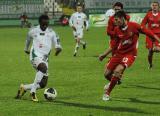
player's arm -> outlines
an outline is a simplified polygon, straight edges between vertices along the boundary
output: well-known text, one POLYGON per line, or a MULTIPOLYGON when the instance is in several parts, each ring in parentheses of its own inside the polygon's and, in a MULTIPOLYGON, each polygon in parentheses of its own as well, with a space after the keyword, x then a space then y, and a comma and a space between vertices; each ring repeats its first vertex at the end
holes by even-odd
POLYGON ((74 15, 71 15, 70 20, 69 18, 69 22, 70 28, 71 26, 73 30, 76 31, 76 29, 74 25, 73 26, 74 15))
POLYGON ((146 27, 146 25, 148 22, 148 15, 146 15, 143 19, 141 23, 141 27, 142 26, 146 27))
POLYGON ((30 52, 29 47, 32 40, 31 33, 30 31, 27 35, 25 46, 24 51, 26 54, 30 54, 30 52))
POLYGON ((59 36, 54 33, 53 38, 52 38, 55 49, 55 56, 59 55, 59 54, 62 50, 62 48, 60 44, 60 41, 59 36))
POLYGON ((84 25, 86 30, 88 31, 89 25, 89 23, 87 19, 87 16, 85 15, 84 25))
POLYGON ((147 35, 151 40, 151 41, 155 41, 156 39, 160 44, 160 40, 159 37, 150 30, 143 26, 138 25, 140 24, 135 24, 135 27, 137 27, 140 33, 147 35))
POLYGON ((103 54, 99 55, 99 60, 102 61, 104 61, 102 60, 112 52, 112 48, 108 48, 103 54))

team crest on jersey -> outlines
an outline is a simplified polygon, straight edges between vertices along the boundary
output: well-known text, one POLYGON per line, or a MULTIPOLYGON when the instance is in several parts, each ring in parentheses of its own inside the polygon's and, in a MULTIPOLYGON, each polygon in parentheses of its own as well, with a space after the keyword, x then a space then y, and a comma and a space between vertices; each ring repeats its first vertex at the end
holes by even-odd
POLYGON ((81 18, 81 16, 78 16, 78 18, 81 18))
POLYGON ((44 33, 40 33, 41 36, 44 36, 46 34, 44 33))

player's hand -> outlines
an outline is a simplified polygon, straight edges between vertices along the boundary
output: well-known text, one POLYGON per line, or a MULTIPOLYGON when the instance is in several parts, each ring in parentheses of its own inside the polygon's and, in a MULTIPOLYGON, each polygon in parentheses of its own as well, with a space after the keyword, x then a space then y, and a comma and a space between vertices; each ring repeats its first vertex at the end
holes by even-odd
POLYGON ((62 50, 62 48, 56 48, 55 56, 59 56, 58 55, 62 50))
POLYGON ((30 54, 30 51, 25 50, 23 51, 27 54, 30 54))
POLYGON ((76 29, 73 25, 72 28, 75 32, 76 30, 76 29))
POLYGON ((103 60, 106 56, 102 54, 103 55, 99 55, 99 60, 102 61, 103 61, 103 60))

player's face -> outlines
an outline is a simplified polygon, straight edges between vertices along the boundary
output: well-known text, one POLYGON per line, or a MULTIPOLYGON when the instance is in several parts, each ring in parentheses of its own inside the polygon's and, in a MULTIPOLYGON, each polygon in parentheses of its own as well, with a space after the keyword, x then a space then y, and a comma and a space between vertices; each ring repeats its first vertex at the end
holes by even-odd
POLYGON ((124 18, 120 17, 115 17, 114 20, 115 20, 115 24, 120 27, 123 27, 125 23, 125 22, 124 18))
POLYGON ((115 12, 117 12, 123 9, 119 6, 115 6, 114 8, 115 12))
POLYGON ((40 27, 42 31, 45 31, 47 28, 49 24, 49 20, 42 19, 40 23, 40 27))
POLYGON ((159 4, 157 3, 153 3, 152 2, 151 7, 153 11, 158 11, 159 9, 159 4))
POLYGON ((81 6, 77 6, 77 12, 82 12, 82 7, 81 6))

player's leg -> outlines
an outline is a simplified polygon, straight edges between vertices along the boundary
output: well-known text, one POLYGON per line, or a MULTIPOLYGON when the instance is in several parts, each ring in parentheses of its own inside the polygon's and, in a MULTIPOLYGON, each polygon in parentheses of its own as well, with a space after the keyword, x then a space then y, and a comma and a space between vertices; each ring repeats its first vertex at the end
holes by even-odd
POLYGON ((109 86, 106 92, 103 97, 104 102, 105 101, 109 100, 109 97, 111 92, 115 86, 121 78, 122 76, 122 72, 124 72, 125 68, 123 65, 119 64, 115 69, 112 76, 109 86))
POLYGON ((36 74, 35 79, 30 92, 32 97, 33 102, 34 101, 38 101, 37 97, 36 96, 36 90, 42 88, 44 88, 47 84, 48 77, 47 72, 47 65, 43 62, 42 62, 38 65, 37 70, 38 70, 36 74))
POLYGON ((153 43, 150 39, 150 38, 146 36, 146 47, 148 50, 148 59, 149 67, 147 68, 151 69, 153 65, 152 63, 153 57, 153 49, 152 51, 153 47, 153 43))
POLYGON ((153 65, 152 63, 153 59, 153 53, 154 53, 152 49, 148 49, 148 59, 149 67, 147 68, 151 69, 153 65))
POLYGON ((83 30, 80 30, 79 33, 80 43, 83 47, 84 51, 86 48, 86 42, 82 39, 83 37, 83 30))
POLYGON ((79 48, 80 46, 80 38, 76 37, 75 42, 76 40, 75 50, 74 51, 74 55, 72 56, 76 56, 79 48))
MULTIPOLYGON (((103 100, 105 101, 109 100, 109 97, 111 92, 117 83, 122 77, 122 75, 126 68, 131 66, 135 60, 136 56, 131 55, 128 55, 124 56, 119 56, 119 59, 121 59, 121 60, 114 70, 113 73, 110 83, 110 84, 105 94, 104 93, 103 100)), ((117 60, 117 64, 118 62, 119 60, 117 60)), ((116 62, 116 59, 115 60, 116 62)))

